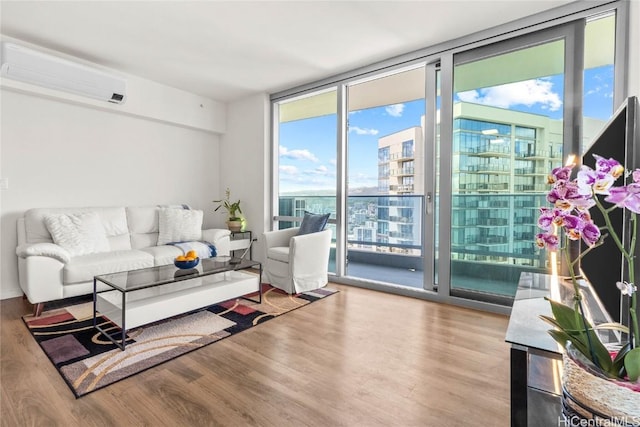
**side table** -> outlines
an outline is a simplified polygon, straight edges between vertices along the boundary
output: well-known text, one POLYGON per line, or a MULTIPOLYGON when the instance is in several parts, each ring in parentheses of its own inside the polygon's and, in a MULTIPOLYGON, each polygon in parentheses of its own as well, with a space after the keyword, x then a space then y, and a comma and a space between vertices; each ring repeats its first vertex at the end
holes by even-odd
POLYGON ((249 248, 249 255, 247 259, 252 259, 252 248, 251 244, 252 240, 252 232, 248 230, 247 231, 231 232, 230 240, 230 250, 232 256, 236 256, 236 251, 244 250, 249 248))

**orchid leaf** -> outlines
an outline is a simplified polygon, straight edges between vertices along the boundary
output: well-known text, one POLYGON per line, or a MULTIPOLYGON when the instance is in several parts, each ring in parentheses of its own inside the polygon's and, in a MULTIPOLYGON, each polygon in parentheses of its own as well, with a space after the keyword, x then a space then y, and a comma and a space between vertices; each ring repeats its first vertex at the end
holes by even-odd
POLYGON ((637 381, 640 376, 640 348, 634 348, 627 353, 624 359, 624 364, 629 380, 634 382, 637 381))
POLYGON ((596 330, 615 330, 624 333, 629 333, 629 328, 626 326, 616 322, 611 322, 613 323, 603 323, 596 326, 595 327, 596 330))
POLYGON ((557 323, 564 329, 575 330, 581 326, 576 320, 576 310, 573 309, 561 303, 552 300, 548 298, 544 298, 549 301, 552 310, 553 316, 557 323))
POLYGON ((627 342, 618 352, 614 360, 613 361, 613 365, 612 370, 615 371, 617 376, 621 378, 625 376, 625 372, 624 361, 626 355, 631 349, 631 343, 627 342))
POLYGON ((544 321, 555 327, 560 328, 562 328, 560 324, 552 317, 544 315, 540 315, 539 317, 544 321))
POLYGON ((569 336, 571 341, 578 349, 585 356, 597 366, 606 372, 615 375, 613 371, 613 364, 609 352, 599 339, 595 333, 592 326, 580 315, 578 311, 561 303, 545 298, 550 302, 553 315, 561 330, 569 336))
POLYGON ((631 350, 631 346, 630 342, 627 342, 618 352, 614 360, 614 364, 615 363, 619 361, 623 361, 627 353, 631 350))
POLYGON ((565 332, 560 330, 549 330, 548 332, 555 341, 565 349, 567 341, 571 342, 574 347, 583 354, 588 353, 588 349, 585 345, 580 342, 575 340, 565 332))

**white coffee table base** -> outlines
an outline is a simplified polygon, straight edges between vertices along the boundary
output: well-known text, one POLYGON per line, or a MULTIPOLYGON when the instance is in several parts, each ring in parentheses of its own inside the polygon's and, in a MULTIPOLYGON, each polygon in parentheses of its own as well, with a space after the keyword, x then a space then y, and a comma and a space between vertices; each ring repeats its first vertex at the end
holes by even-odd
MULTIPOLYGON (((126 330, 212 305, 221 302, 246 295, 255 292, 259 293, 261 303, 261 295, 258 275, 237 271, 229 271, 223 273, 142 289, 125 293, 118 290, 102 292, 96 295, 96 310, 116 325, 122 329, 122 335, 124 338, 126 330)), ((125 345, 123 341, 120 348, 124 350, 125 345)))

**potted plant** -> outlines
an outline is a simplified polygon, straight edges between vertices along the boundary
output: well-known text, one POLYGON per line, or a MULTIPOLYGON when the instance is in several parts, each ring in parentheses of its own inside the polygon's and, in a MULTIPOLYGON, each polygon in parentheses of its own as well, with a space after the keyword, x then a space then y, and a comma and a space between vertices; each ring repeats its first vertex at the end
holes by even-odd
POLYGON ((242 214, 240 206, 240 199, 232 203, 230 196, 230 190, 231 189, 227 188, 225 194, 225 198, 218 200, 214 200, 214 203, 218 203, 218 205, 213 212, 216 212, 222 208, 227 212, 227 221, 226 223, 230 231, 241 231, 243 223, 243 218, 237 214, 242 214))
POLYGON ((573 307, 549 299, 553 316, 540 316, 555 328, 550 331, 551 336, 565 348, 563 378, 563 414, 572 416, 574 412, 579 416, 596 415, 612 419, 640 419, 640 330, 636 316, 637 296, 634 267, 634 252, 640 209, 640 170, 625 172, 624 168, 618 161, 594 155, 596 162, 595 170, 583 165, 574 180, 570 178, 573 166, 555 168, 548 179, 553 186, 546 199, 554 206, 541 208, 538 224, 544 231, 536 235, 537 246, 552 251, 562 251, 574 290, 573 307), (617 287, 624 296, 630 299, 630 320, 628 326, 620 324, 591 325, 586 317, 579 285, 581 279, 577 270, 580 261, 584 255, 600 246, 605 237, 612 238, 627 263, 625 280, 610 284, 613 288, 617 287), (625 247, 612 224, 610 213, 617 208, 628 209, 631 213, 631 235, 633 241, 629 248, 625 247), (608 329, 616 331, 626 337, 617 348, 609 348, 600 338, 598 331, 608 329), (588 211, 595 206, 603 215, 605 223, 599 227, 593 221, 588 211), (588 246, 582 253, 573 256, 569 248, 581 240, 588 246), (612 185, 620 177, 631 178, 628 184, 617 187, 612 185), (600 198, 611 205, 606 206, 600 198), (603 236, 601 229, 607 231, 603 236))

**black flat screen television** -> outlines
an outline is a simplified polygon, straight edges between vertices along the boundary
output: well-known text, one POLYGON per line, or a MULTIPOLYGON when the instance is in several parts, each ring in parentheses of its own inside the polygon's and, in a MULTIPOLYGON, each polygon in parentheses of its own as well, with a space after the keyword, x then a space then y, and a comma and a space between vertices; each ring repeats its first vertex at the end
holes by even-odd
MULTIPOLYGON (((582 163, 595 169, 595 161, 593 153, 605 158, 613 158, 617 160, 624 166, 626 171, 631 171, 640 167, 640 137, 638 129, 638 101, 636 96, 628 97, 592 141, 582 156, 582 163)), ((623 297, 616 286, 616 282, 622 280, 626 273, 624 260, 613 239, 607 237, 602 246, 584 256, 581 262, 581 269, 589 282, 613 320, 629 326, 629 298, 623 297)), ((631 245, 630 223, 631 213, 625 209, 616 209, 610 214, 613 226, 625 245, 631 245)), ((591 212, 594 222, 598 225, 604 225, 604 220, 598 209, 592 207, 591 212)), ((635 270, 636 282, 640 281, 640 249, 636 248, 635 270)), ((618 186, 623 185, 623 177, 619 177, 614 185, 618 186)), ((640 246, 640 242, 636 242, 636 246, 640 246)), ((638 312, 640 318, 640 306, 638 312)))

